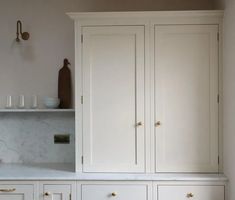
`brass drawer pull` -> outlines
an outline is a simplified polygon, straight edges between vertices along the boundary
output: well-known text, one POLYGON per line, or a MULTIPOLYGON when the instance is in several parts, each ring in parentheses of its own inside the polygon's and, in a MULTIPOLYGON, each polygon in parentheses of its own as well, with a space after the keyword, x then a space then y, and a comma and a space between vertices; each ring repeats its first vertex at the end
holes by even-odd
POLYGON ((189 193, 185 196, 188 198, 190 198, 194 197, 194 194, 193 193, 189 193))
POLYGON ((13 192, 17 190, 14 188, 10 189, 0 189, 0 192, 13 192))
POLYGON ((52 195, 48 192, 45 192, 44 195, 45 196, 49 196, 52 195))
POLYGON ((116 197, 117 195, 117 193, 116 192, 112 192, 111 195, 112 197, 116 197))

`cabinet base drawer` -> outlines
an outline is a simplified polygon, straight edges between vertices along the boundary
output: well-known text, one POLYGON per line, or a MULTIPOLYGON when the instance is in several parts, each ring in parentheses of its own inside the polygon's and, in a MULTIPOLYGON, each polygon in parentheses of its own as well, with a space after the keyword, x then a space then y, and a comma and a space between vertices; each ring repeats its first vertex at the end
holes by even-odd
POLYGON ((33 200, 34 198, 34 185, 13 184, 0 184, 0 199, 3 200, 33 200))
POLYGON ((83 185, 81 186, 82 194, 82 200, 89 200, 93 199, 98 200, 110 200, 114 199, 119 200, 117 199, 124 200, 147 200, 148 198, 148 190, 146 185, 138 185, 110 184, 99 184, 97 185, 83 185))
POLYGON ((173 186, 158 186, 158 200, 179 200, 177 199, 185 200, 189 199, 194 200, 224 200, 224 186, 188 186, 180 185, 177 185, 173 186))

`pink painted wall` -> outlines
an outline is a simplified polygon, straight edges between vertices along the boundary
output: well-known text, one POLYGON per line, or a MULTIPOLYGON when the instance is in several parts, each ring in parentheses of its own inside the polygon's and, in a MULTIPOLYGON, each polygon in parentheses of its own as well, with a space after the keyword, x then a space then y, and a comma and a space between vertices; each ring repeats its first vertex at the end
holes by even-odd
POLYGON ((72 64, 72 72, 74 61, 74 45, 73 22, 64 13, 71 11, 117 11, 140 10, 180 10, 211 9, 214 7, 213 0, 2 0, 0 3, 0 24, 1 28, 0 35, 0 58, 1 62, 0 67, 0 108, 4 107, 6 95, 12 95, 16 96, 23 94, 29 97, 32 94, 37 94, 41 99, 45 96, 57 96, 57 74, 58 70, 61 66, 64 57, 69 58, 72 64), (29 41, 17 46, 15 42, 16 22, 18 19, 23 20, 23 30, 30 31, 31 37, 29 41))

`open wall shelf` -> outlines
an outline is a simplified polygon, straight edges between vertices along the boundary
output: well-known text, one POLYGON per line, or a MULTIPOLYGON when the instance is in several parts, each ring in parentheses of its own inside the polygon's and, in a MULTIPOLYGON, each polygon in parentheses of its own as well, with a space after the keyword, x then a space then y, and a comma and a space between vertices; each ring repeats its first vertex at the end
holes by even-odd
POLYGON ((22 113, 28 113, 26 112, 35 113, 39 112, 42 113, 44 112, 45 113, 50 112, 54 113, 61 112, 75 112, 75 109, 0 109, 0 113, 17 113, 15 112, 19 113, 17 112, 22 113))

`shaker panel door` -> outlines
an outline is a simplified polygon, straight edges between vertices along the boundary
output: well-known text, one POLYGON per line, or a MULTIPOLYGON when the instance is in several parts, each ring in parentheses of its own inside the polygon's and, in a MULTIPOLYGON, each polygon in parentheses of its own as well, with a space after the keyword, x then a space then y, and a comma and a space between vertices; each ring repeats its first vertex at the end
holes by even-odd
POLYGON ((144 27, 140 26, 98 26, 96 27, 82 27, 83 38, 82 49, 83 92, 83 153, 84 157, 83 172, 145 172, 145 154, 144 109, 144 27))
POLYGON ((218 101, 218 42, 217 37, 218 29, 218 25, 169 25, 161 26, 155 26, 155 118, 155 143, 156 147, 155 158, 156 172, 218 172, 218 101))
POLYGON ((70 184, 42 184, 41 187, 41 196, 43 196, 43 200, 72 200, 72 189, 70 184))

